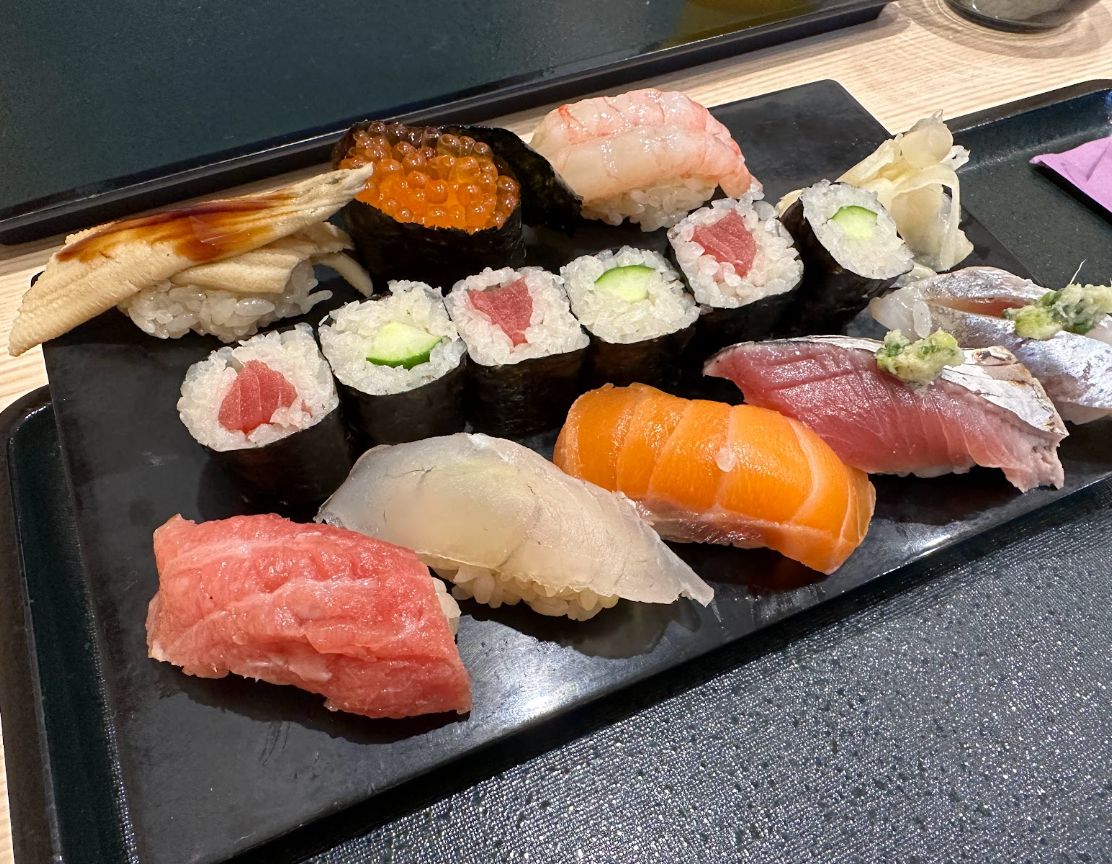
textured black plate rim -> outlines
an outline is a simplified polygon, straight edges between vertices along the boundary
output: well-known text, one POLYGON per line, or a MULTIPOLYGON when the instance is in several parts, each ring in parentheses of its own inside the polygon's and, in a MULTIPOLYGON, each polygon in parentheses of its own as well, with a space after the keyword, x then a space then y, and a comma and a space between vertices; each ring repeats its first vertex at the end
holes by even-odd
POLYGON ((982 126, 1072 99, 1107 90, 1112 89, 1112 79, 1090 79, 1052 90, 1036 94, 1025 98, 961 116, 953 119, 948 123, 953 133, 963 133, 982 126))
POLYGON ((5 602, 0 603, 0 710, 8 788, 8 802, 14 858, 17 862, 61 861, 62 850, 48 756, 39 673, 25 585, 21 538, 15 512, 10 457, 12 440, 19 427, 30 417, 51 407, 49 389, 43 386, 25 395, 0 414, 0 437, 5 442, 0 451, 0 476, 3 480, 0 496, 0 571, 6 579, 5 602))
MULTIPOLYGON (((81 225, 107 220, 131 212, 261 179, 326 161, 331 147, 350 124, 364 118, 361 114, 336 127, 309 129, 193 160, 169 164, 150 171, 104 181, 113 188, 91 193, 79 188, 0 210, 0 243, 26 242, 81 225)), ((447 103, 401 106, 397 118, 416 123, 434 117, 439 122, 471 122, 659 75, 843 27, 864 23, 877 17, 889 0, 846 0, 842 5, 682 45, 649 51, 626 60, 607 63, 586 70, 531 82, 511 80, 495 83, 489 91, 476 88, 447 103)))

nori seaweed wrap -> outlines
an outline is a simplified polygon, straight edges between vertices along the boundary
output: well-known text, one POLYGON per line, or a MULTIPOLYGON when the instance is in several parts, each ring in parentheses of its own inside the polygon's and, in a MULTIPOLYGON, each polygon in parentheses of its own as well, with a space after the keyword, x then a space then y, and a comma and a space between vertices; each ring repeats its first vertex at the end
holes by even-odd
POLYGON ((561 271, 574 313, 592 337, 588 360, 592 385, 611 383, 618 385, 641 382, 674 391, 681 378, 684 350, 694 332, 698 309, 692 297, 685 291, 678 275, 661 254, 647 250, 624 247, 619 250, 581 256, 564 266, 561 271))
POLYGON ((313 425, 265 445, 222 451, 210 451, 213 462, 235 477, 243 499, 256 508, 278 511, 286 515, 308 515, 340 486, 354 463, 354 453, 341 412, 338 406, 313 425))
POLYGON ((914 265, 911 250, 898 235, 895 224, 874 193, 845 184, 822 181, 804 190, 783 215, 782 222, 794 238, 804 262, 804 278, 793 305, 781 323, 779 335, 808 335, 840 333, 873 297, 880 295, 914 265))
POLYGON ((473 127, 421 127, 367 120, 349 129, 333 150, 333 165, 341 168, 374 163, 377 169, 364 191, 344 208, 343 215, 355 244, 371 274, 380 279, 408 278, 423 281, 445 291, 458 280, 483 269, 520 265, 525 259, 523 223, 547 224, 569 231, 578 217, 579 201, 544 159, 508 130, 473 127))
POLYGON ((330 495, 346 476, 355 461, 332 376, 308 325, 302 323, 289 330, 262 334, 232 347, 222 347, 188 369, 178 404, 179 415, 192 436, 212 453, 213 462, 233 476, 244 499, 259 508, 275 509, 290 515, 309 511, 330 495))
POLYGON ((691 213, 668 231, 669 256, 683 275, 701 309, 695 335, 687 352, 695 361, 694 373, 701 378, 703 361, 715 351, 738 342, 764 339, 771 335, 792 303, 803 276, 803 266, 790 234, 776 218, 774 209, 765 202, 724 198, 691 213))
POLYGON ((474 429, 491 435, 520 438, 559 427, 565 421, 568 408, 581 391, 581 375, 588 338, 570 312, 568 300, 556 276, 538 268, 488 270, 457 283, 444 301, 469 353, 465 402, 467 416, 474 429))
POLYGON ((380 298, 347 304, 331 313, 318 328, 322 349, 338 381, 345 414, 358 442, 365 445, 402 443, 462 431, 465 426, 463 402, 465 347, 448 315, 441 294, 423 282, 397 281, 389 283, 389 294, 380 298))

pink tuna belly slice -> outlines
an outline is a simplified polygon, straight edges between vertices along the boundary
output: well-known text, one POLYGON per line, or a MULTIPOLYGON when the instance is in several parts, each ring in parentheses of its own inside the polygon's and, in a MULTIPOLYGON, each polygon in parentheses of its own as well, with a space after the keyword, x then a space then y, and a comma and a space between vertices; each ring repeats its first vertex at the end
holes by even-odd
POLYGON ((700 225, 693 232, 692 241, 703 247, 706 253, 722 264, 731 264, 738 276, 744 278, 752 267, 757 248, 756 242, 741 216, 735 211, 731 210, 727 215, 710 225, 700 225))
POLYGON ((292 405, 297 397, 297 391, 285 376, 258 360, 248 360, 240 371, 221 404, 218 417, 221 426, 228 430, 249 433, 259 426, 270 422, 276 410, 292 405))
POLYGON ((467 294, 473 308, 502 330, 516 347, 528 341, 525 335, 531 321, 533 310, 533 300, 523 277, 513 282, 484 290, 471 289, 467 294))
POLYGON ((707 364, 705 374, 734 381, 750 404, 772 409, 809 425, 846 463, 869 473, 910 474, 928 477, 949 473, 963 473, 975 465, 1002 469, 1008 480, 1022 492, 1040 485, 1062 486, 1064 477, 1056 452, 1059 437, 1025 424, 1007 410, 973 394, 961 386, 944 381, 914 389, 876 369, 875 359, 870 352, 788 341, 784 343, 745 343, 722 351, 707 364))
POLYGON ((1112 136, 1085 143, 1066 152, 1039 155, 1030 160, 1032 164, 1039 165, 1055 173, 1083 194, 1103 207, 1112 215, 1112 136))
POLYGON ((176 515, 155 531, 153 542, 160 587, 148 606, 147 647, 152 658, 179 666, 187 674, 214 679, 231 673, 324 695, 327 708, 374 717, 398 718, 433 713, 470 711, 470 683, 429 571, 410 550, 332 526, 294 523, 271 514, 195 523, 176 515))

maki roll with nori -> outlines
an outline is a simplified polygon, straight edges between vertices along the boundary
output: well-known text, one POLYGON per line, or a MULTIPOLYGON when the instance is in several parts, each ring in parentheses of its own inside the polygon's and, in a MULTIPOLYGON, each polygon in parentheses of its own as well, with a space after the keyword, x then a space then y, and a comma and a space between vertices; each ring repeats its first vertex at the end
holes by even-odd
POLYGON ((693 333, 699 309, 684 288, 679 276, 662 255, 651 251, 624 247, 618 250, 582 256, 562 267, 561 272, 574 314, 591 335, 590 362, 592 382, 596 385, 607 383, 618 385, 641 382, 673 390, 680 380, 682 354, 693 333))
POLYGON ((389 283, 389 294, 379 299, 350 303, 331 313, 319 327, 320 344, 338 382, 345 415, 360 440, 366 444, 395 444, 462 431, 465 425, 463 405, 465 347, 446 311, 441 294, 421 282, 397 281, 389 283))
POLYGON ((732 344, 766 338, 773 332, 788 306, 803 277, 803 266, 791 236, 778 220, 771 205, 763 201, 753 202, 728 198, 717 200, 689 215, 668 231, 672 254, 701 308, 691 351, 696 352, 700 374, 703 362, 711 353, 732 344))
POLYGON ((566 296, 557 277, 539 268, 505 269, 487 270, 457 283, 445 300, 449 313, 467 347, 470 360, 467 373, 466 408, 468 418, 475 430, 502 437, 521 437, 560 427, 572 402, 580 393, 581 372, 589 339, 571 313, 566 296))
POLYGON ((809 335, 840 332, 874 297, 880 295, 913 266, 912 251, 898 235, 895 223, 874 193, 847 184, 822 181, 802 191, 798 200, 783 214, 782 221, 794 238, 804 262, 803 283, 782 324, 784 333, 809 335))
POLYGON ((177 407, 183 423, 194 438, 212 452, 213 459, 233 475, 244 498, 253 505, 297 514, 317 505, 343 482, 353 463, 353 455, 339 409, 339 400, 330 369, 319 351, 310 326, 301 323, 291 330, 261 334, 232 347, 223 347, 188 368, 177 407))
POLYGON ((520 186, 510 166, 485 142, 436 128, 373 121, 355 126, 338 142, 333 154, 333 165, 347 169, 373 164, 376 169, 363 190, 343 210, 354 243, 372 275, 382 279, 405 278, 423 281, 444 290, 465 276, 487 267, 516 266, 525 260, 520 186))

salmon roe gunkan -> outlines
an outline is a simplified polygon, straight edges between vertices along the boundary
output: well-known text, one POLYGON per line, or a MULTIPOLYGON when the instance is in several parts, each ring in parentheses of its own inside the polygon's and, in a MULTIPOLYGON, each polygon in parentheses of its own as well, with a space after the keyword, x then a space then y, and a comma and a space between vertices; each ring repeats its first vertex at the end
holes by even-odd
POLYGON ((520 198, 519 185, 513 177, 500 173, 489 145, 466 136, 442 134, 438 129, 375 121, 354 133, 352 144, 338 167, 351 168, 374 164, 376 170, 357 198, 399 221, 417 223, 427 227, 462 229, 469 232, 501 227, 518 205, 520 198))

